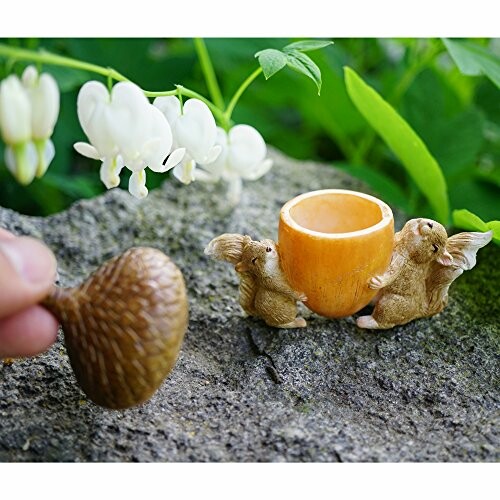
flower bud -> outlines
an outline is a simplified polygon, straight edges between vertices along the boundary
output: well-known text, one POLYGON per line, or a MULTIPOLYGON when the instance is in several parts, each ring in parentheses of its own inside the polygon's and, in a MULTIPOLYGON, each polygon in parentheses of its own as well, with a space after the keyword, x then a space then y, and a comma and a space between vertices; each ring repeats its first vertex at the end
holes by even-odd
POLYGON ((27 92, 31 105, 31 130, 32 138, 36 140, 48 139, 51 136, 59 114, 59 90, 56 81, 50 74, 44 73, 39 76, 36 70, 33 66, 28 66, 25 70, 22 77, 23 84, 27 92))
POLYGON ((16 75, 11 75, 0 83, 0 125, 2 136, 7 145, 5 152, 5 160, 8 168, 17 180, 24 185, 30 184, 35 176, 41 177, 45 173, 55 154, 54 146, 50 138, 59 113, 59 90, 53 77, 48 74, 43 74, 39 77, 37 71, 32 65, 25 69, 21 81, 16 75))
POLYGON ((13 145, 23 143, 31 139, 31 117, 32 115, 30 101, 27 93, 19 79, 16 75, 11 75, 2 81, 0 85, 0 124, 3 140, 9 145, 13 145))

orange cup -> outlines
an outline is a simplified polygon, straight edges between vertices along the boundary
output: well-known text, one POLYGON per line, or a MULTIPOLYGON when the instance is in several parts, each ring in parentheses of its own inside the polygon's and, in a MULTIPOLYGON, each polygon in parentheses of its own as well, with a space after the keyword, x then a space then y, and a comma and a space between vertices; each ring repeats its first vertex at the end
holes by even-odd
POLYGON ((349 316, 367 305, 377 292, 367 287, 371 277, 383 273, 390 263, 393 248, 394 232, 393 214, 389 206, 375 197, 359 192, 337 189, 328 189, 302 194, 287 202, 280 211, 278 246, 282 267, 292 287, 307 296, 306 307, 323 316, 335 318, 349 316))

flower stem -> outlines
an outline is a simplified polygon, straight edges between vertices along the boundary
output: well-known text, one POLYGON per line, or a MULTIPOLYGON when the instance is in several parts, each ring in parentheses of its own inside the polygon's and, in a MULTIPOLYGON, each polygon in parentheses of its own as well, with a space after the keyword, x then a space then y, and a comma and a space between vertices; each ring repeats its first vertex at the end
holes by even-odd
MULTIPOLYGON (((35 51, 9 46, 4 44, 0 44, 0 57, 5 57, 11 60, 26 60, 46 64, 76 69, 95 73, 104 76, 109 80, 124 81, 130 81, 129 79, 111 67, 105 67, 71 58, 50 53, 44 50, 35 51)), ((220 122, 224 122, 225 116, 222 110, 200 94, 180 85, 176 85, 176 89, 161 92, 143 90, 144 94, 148 97, 169 96, 176 95, 180 92, 183 96, 199 99, 205 103, 220 122)))
POLYGON ((194 43, 197 54, 206 82, 209 93, 212 100, 217 107, 224 110, 224 101, 220 89, 208 51, 205 43, 202 38, 194 38, 194 43))
POLYGON ((183 116, 183 99, 182 94, 179 88, 177 88, 177 96, 180 103, 181 116, 182 114, 183 116))
POLYGON ((19 60, 28 60, 37 63, 68 67, 70 68, 93 72, 106 77, 110 77, 118 81, 129 81, 126 77, 122 75, 112 68, 108 68, 63 56, 50 53, 42 49, 39 51, 34 51, 0 44, 0 56, 4 57, 8 57, 19 60))
POLYGON ((178 96, 180 92, 180 94, 186 97, 199 99, 207 105, 217 119, 221 122, 224 118, 224 114, 222 110, 216 106, 210 101, 200 94, 185 87, 181 85, 176 85, 176 89, 168 91, 149 91, 143 90, 144 94, 148 97, 174 96, 178 96))
POLYGON ((230 101, 228 106, 224 113, 224 120, 223 124, 227 130, 231 119, 232 113, 239 99, 244 92, 247 88, 262 72, 262 68, 259 66, 240 86, 235 93, 230 101))

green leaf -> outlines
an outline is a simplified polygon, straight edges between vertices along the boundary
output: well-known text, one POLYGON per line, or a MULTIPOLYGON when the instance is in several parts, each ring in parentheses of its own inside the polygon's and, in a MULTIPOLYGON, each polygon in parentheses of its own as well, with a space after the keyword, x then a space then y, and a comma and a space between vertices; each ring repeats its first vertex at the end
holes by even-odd
POLYGON ((491 221, 487 223, 488 229, 493 231, 493 239, 496 243, 500 244, 500 221, 491 221))
POLYGON ((476 173, 476 177, 481 180, 488 182, 494 185, 495 186, 500 188, 500 168, 497 168, 491 171, 479 171, 476 173))
POLYGON ((448 51, 462 73, 466 75, 473 76, 485 75, 500 89, 500 58, 491 53, 479 45, 463 41, 459 41, 447 39, 442 39, 448 51))
POLYGON ((400 160, 417 186, 427 199, 437 219, 446 225, 449 218, 449 205, 446 182, 440 167, 423 142, 406 121, 398 114, 396 110, 381 97, 373 88, 368 85, 349 67, 345 67, 345 78, 348 94, 360 112, 400 160))
POLYGON ((56 80, 60 90, 62 93, 76 89, 86 82, 95 78, 94 74, 86 71, 63 67, 53 66, 49 66, 47 70, 43 70, 53 75, 56 80))
POLYGON ((453 210, 453 224, 464 229, 471 230, 477 230, 483 232, 489 231, 487 224, 479 217, 468 210, 464 209, 458 210, 453 210))
POLYGON ((304 40, 302 41, 294 42, 284 47, 283 51, 298 50, 303 52, 307 51, 311 51, 315 50, 320 49, 333 44, 333 41, 319 40, 304 40))
POLYGON ((318 67, 312 60, 310 57, 297 50, 291 50, 286 52, 287 65, 291 68, 303 74, 312 79, 315 83, 317 87, 318 91, 318 95, 320 95, 322 82, 320 69, 318 67))
POLYGON ((76 175, 68 176, 56 174, 49 171, 44 177, 43 180, 45 185, 53 187, 73 198, 91 198, 103 190, 102 189, 96 178, 92 177, 91 178, 80 175, 76 175))
POLYGON ((408 197, 396 182, 379 171, 367 166, 361 165, 353 165, 341 163, 334 163, 334 167, 339 169, 365 182, 382 198, 388 203, 399 207, 407 213, 411 213, 411 209, 408 197))
POLYGON ((268 79, 279 71, 286 66, 287 62, 287 56, 282 52, 278 50, 274 49, 266 49, 256 53, 255 55, 258 59, 260 66, 262 67, 265 78, 268 79))
POLYGON ((450 205, 455 208, 458 207, 472 211, 484 220, 489 220, 496 219, 500 213, 500 190, 494 185, 485 182, 476 178, 473 172, 468 175, 466 174, 462 179, 458 179, 454 184, 453 190, 450 191, 450 205))
MULTIPOLYGON (((448 183, 448 187, 451 193, 453 180, 455 176, 465 170, 470 169, 476 164, 480 151, 484 144, 484 115, 474 107, 466 106, 459 101, 454 89, 448 80, 444 78, 434 69, 426 69, 418 76, 405 94, 399 110, 401 114, 423 141, 442 169, 448 183)), ((498 98, 498 90, 490 84, 494 90, 498 98)))
POLYGON ((453 224, 458 227, 468 230, 484 232, 491 230, 493 231, 493 241, 498 244, 500 244, 500 221, 496 221, 484 222, 480 217, 465 209, 453 210, 453 224))

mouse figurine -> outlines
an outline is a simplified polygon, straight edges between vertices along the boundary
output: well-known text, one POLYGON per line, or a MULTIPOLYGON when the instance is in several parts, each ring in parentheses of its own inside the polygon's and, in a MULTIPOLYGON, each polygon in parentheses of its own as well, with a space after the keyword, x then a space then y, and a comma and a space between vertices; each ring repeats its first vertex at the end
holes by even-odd
POLYGON ((429 315, 437 314, 443 310, 448 302, 448 291, 452 282, 461 275, 464 271, 472 269, 476 263, 476 255, 478 250, 486 245, 492 240, 493 232, 489 231, 487 232, 465 232, 454 235, 448 238, 446 248, 453 258, 453 263, 449 266, 443 266, 439 262, 435 262, 431 265, 431 269, 426 281, 427 296, 429 303, 429 315))
POLYGON ((429 219, 418 218, 408 221, 400 232, 396 233, 392 258, 389 267, 385 273, 379 276, 372 277, 368 285, 371 289, 380 290, 373 302, 375 306, 371 315, 359 317, 356 322, 359 327, 370 329, 386 329, 407 323, 415 319, 434 315, 442 311, 448 302, 448 290, 451 283, 466 270, 470 269, 476 264, 476 251, 491 241, 492 233, 461 233, 448 238, 445 228, 437 222, 429 219))
POLYGON ((238 234, 227 233, 219 236, 211 241, 204 250, 205 254, 219 260, 226 261, 234 265, 240 279, 239 294, 239 301, 242 308, 248 315, 262 318, 270 326, 280 328, 299 328, 307 326, 303 317, 297 317, 297 301, 306 301, 306 296, 293 290, 288 283, 280 266, 277 244, 273 240, 267 239, 259 241, 252 240, 250 236, 238 234))

